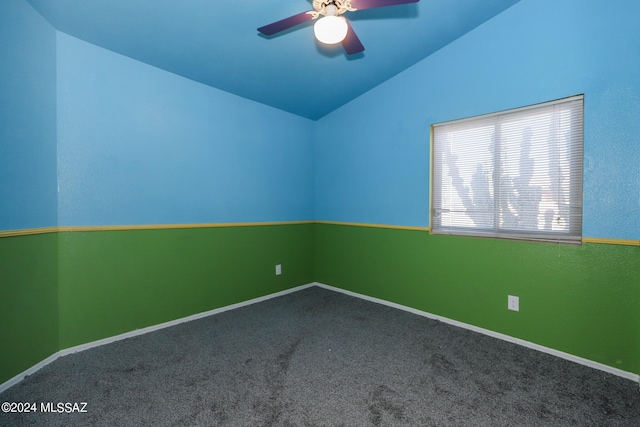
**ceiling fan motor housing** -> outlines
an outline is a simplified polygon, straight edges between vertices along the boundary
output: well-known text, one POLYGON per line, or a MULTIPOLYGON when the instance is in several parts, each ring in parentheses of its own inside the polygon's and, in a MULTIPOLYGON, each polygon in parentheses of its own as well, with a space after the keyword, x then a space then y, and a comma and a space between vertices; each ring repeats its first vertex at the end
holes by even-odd
POLYGON ((348 11, 355 11, 356 9, 351 6, 351 0, 314 0, 313 5, 314 9, 321 15, 334 15, 336 16, 344 13, 348 11))
POLYGON ((324 42, 317 34, 318 24, 324 21, 320 27, 324 26, 332 21, 341 25, 335 25, 332 31, 340 29, 341 37, 332 37, 324 43, 333 44, 340 42, 348 55, 359 53, 364 51, 364 47, 353 29, 345 19, 339 16, 348 11, 352 11, 361 10, 419 2, 421 0, 313 0, 313 6, 314 10, 303 12, 258 28, 258 31, 265 36, 271 36, 303 23, 323 17, 317 21, 314 30, 319 41, 324 42), (354 3, 358 7, 352 7, 354 3))

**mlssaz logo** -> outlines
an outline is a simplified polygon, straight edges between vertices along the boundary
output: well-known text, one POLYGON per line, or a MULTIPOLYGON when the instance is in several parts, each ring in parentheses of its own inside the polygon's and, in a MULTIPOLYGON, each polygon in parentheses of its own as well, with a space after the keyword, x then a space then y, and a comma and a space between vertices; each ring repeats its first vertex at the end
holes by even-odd
POLYGON ((87 413, 87 402, 77 402, 73 403, 69 402, 60 402, 56 403, 52 402, 41 402, 41 412, 58 413, 87 413))

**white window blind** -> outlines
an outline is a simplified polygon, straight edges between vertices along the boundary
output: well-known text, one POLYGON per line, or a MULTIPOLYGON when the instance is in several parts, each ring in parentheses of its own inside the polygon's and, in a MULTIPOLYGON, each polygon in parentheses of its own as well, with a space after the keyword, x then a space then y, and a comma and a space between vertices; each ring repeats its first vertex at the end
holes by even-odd
POLYGON ((582 231, 583 124, 583 95, 513 110, 433 125, 432 229, 433 233, 580 243, 582 231))

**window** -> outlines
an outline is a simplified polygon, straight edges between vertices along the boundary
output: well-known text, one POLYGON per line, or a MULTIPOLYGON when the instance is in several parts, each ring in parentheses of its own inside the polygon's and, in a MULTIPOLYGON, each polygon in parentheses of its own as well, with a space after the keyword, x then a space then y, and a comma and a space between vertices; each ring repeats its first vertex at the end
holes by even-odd
POLYGON ((432 233, 572 243, 581 243, 582 229, 583 125, 583 95, 512 110, 433 125, 432 227, 432 233))

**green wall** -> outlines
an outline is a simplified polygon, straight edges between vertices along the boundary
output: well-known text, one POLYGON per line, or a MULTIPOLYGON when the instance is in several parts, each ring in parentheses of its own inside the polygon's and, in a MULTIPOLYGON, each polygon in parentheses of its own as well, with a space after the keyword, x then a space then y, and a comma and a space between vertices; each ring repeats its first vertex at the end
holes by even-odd
POLYGON ((0 346, 0 384, 38 363, 57 351, 317 281, 445 317, 549 347, 633 373, 640 374, 640 340, 637 327, 640 323, 640 247, 589 243, 573 246, 432 235, 424 231, 323 224, 275 225, 172 229, 64 232, 0 238, 0 324, 4 325, 0 346), (520 312, 507 311, 506 300, 508 294, 520 296, 520 312), (274 265, 283 265, 283 275, 275 276, 274 265))
POLYGON ((308 224, 148 230, 67 232, 60 234, 59 293, 60 328, 60 348, 63 349, 255 298, 312 282, 313 278, 313 224, 308 224), (275 276, 275 264, 282 264, 282 275, 275 276))
POLYGON ((3 327, 0 343, 0 384, 23 372, 60 350, 252 299, 313 282, 314 224, 295 224, 167 229, 63 232, 0 238, 0 323, 3 327), (282 275, 275 276, 275 264, 282 264, 282 275))
POLYGON ((2 328, 0 335, 0 384, 18 374, 37 364, 58 351, 58 257, 57 253, 58 237, 56 233, 0 238, 0 324, 2 328))
MULTIPOLYGON (((0 4, 0 231, 28 229, 34 227, 49 227, 57 225, 56 66, 56 31, 32 7, 22 0, 2 0, 0 4)), ((42 234, 38 235, 0 238, 0 384, 47 358, 58 350, 57 259, 57 234, 42 234)))
MULTIPOLYGON (((580 8, 580 19, 574 19, 576 1, 526 0, 391 80, 315 123, 223 94, 58 33, 22 0, 0 1, 0 52, 10 66, 0 68, 0 89, 11 95, 0 99, 5 115, 0 116, 0 188, 0 230, 22 230, 34 227, 128 224, 185 224, 201 222, 272 221, 291 218, 428 226, 429 163, 427 138, 430 123, 584 93, 589 101, 586 116, 585 237, 637 239, 637 149, 637 58, 628 53, 637 51, 636 3, 627 1, 624 8, 580 8), (192 155, 206 149, 210 157, 192 155), (540 43, 540 35, 554 43, 540 43)), ((640 247, 590 244, 575 247, 430 235, 426 232, 320 224, 250 227, 68 232, 0 238, 0 384, 63 349, 316 281, 423 310, 640 374, 640 247), (506 310, 507 294, 520 296, 521 312, 506 310), (276 263, 283 264, 283 276, 273 275, 276 263)))
POLYGON ((410 307, 504 334, 601 363, 636 374, 640 373, 640 247, 589 243, 578 246, 431 235, 427 232, 342 225, 318 224, 316 231, 316 252, 315 281, 410 307), (520 296, 520 312, 507 311, 507 295, 520 296))

